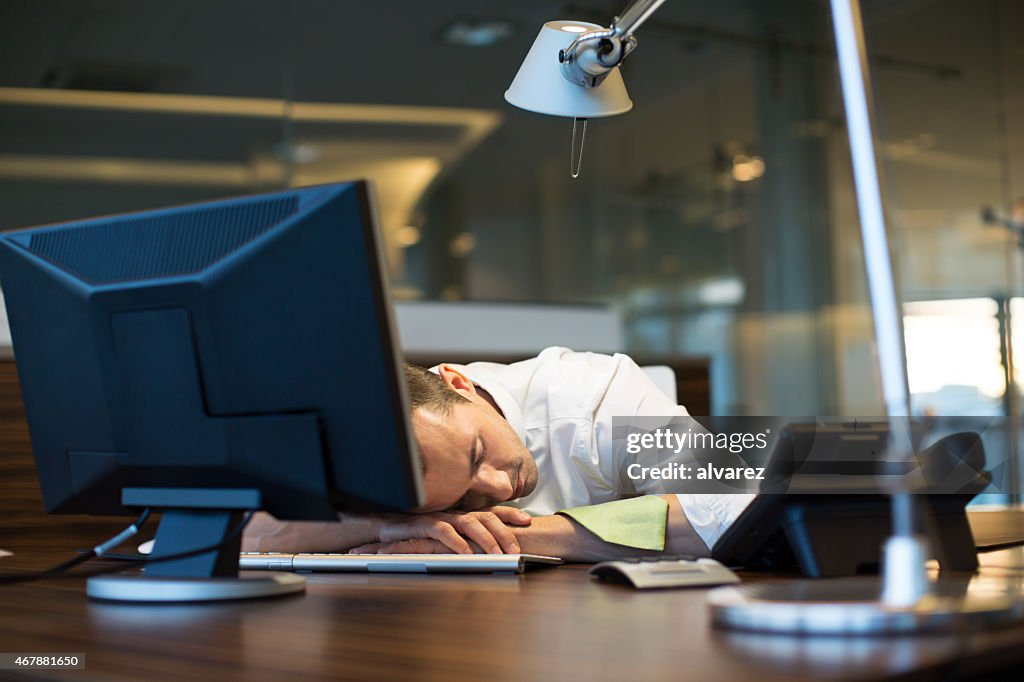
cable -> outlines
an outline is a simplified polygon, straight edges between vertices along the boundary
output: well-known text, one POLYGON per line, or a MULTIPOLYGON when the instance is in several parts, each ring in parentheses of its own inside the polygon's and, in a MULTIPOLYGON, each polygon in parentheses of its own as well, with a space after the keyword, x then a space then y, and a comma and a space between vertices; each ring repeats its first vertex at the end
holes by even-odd
POLYGON ((249 511, 235 529, 221 541, 215 544, 200 548, 158 557, 146 556, 139 558, 130 558, 126 557, 121 560, 125 562, 150 564, 148 563, 158 563, 186 558, 199 555, 218 550, 239 537, 254 515, 255 511, 249 511))
POLYGON ((237 539, 254 516, 255 511, 249 511, 235 529, 218 543, 200 548, 158 557, 145 556, 138 558, 123 556, 116 556, 121 562, 113 566, 104 566, 88 572, 68 573, 67 570, 94 558, 105 558, 107 552, 138 533, 150 515, 148 507, 136 522, 117 535, 78 556, 51 568, 36 572, 11 575, 0 575, 0 585, 5 584, 24 582, 45 578, 85 578, 125 570, 126 564, 140 564, 159 563, 187 558, 218 550, 237 539))
POLYGON ((104 554, 102 558, 121 561, 141 561, 146 559, 148 555, 139 553, 110 553, 104 554))
POLYGON ((64 574, 70 569, 91 559, 101 556, 106 552, 121 544, 138 533, 145 524, 151 513, 147 507, 135 522, 116 535, 75 557, 59 564, 44 570, 26 573, 6 575, 0 575, 0 584, 7 584, 30 581, 64 574))
POLYGON ((239 537, 254 515, 255 511, 250 511, 233 531, 218 543, 204 547, 174 554, 156 557, 146 556, 139 558, 132 558, 128 556, 119 556, 120 564, 100 567, 93 571, 73 574, 66 574, 59 577, 83 577, 87 578, 122 571, 132 564, 142 564, 159 563, 187 558, 218 550, 239 537))

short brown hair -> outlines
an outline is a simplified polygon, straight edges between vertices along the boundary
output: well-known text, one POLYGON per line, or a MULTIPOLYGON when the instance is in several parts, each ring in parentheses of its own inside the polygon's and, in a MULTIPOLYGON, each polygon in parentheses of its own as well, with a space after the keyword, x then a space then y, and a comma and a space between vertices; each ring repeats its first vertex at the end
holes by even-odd
POLYGON ((444 416, 450 415, 454 406, 462 401, 467 401, 464 397, 448 386, 440 376, 422 367, 406 363, 404 367, 411 405, 411 411, 424 407, 444 416))

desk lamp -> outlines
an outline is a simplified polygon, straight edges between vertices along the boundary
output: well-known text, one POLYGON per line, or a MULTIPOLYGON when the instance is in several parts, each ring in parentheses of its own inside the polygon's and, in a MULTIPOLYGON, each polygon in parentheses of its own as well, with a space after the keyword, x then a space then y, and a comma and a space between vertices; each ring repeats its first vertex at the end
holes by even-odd
POLYGON ((588 119, 612 116, 628 112, 633 108, 618 67, 637 45, 635 30, 666 0, 636 0, 606 29, 593 23, 570 21, 551 21, 544 25, 505 95, 506 100, 517 107, 538 113, 574 118, 570 160, 570 172, 573 178, 578 177, 581 167, 582 153, 588 119), (580 122, 582 128, 577 146, 577 127, 580 122))
MULTIPOLYGON (((912 489, 891 490, 893 531, 885 546, 881 581, 858 579, 795 581, 721 588, 708 594, 714 622, 728 628, 811 634, 905 633, 957 627, 967 621, 985 624, 1022 617, 1021 603, 1012 595, 960 591, 956 595, 942 594, 929 582, 926 570, 928 548, 923 538, 914 532, 915 502, 912 489)), ((893 275, 874 135, 870 80, 859 0, 830 0, 838 61, 848 131, 883 394, 891 434, 888 452, 908 458, 914 454, 909 431, 909 395, 901 314, 893 275)), ((607 29, 582 22, 558 21, 545 24, 505 96, 511 104, 536 112, 580 119, 624 113, 632 108, 617 68, 636 47, 635 31, 665 0, 634 0, 607 29)), ((578 175, 578 156, 574 166, 573 178, 578 175)))

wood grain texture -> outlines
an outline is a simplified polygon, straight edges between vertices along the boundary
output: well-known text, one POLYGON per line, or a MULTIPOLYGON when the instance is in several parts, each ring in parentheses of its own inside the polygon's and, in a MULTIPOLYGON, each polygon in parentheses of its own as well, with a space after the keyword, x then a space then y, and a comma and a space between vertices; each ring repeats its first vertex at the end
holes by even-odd
MULTIPOLYGON (((961 679, 974 672, 1017 666, 1024 660, 1024 627, 967 635, 860 639, 767 637, 712 629, 705 605, 706 588, 641 592, 593 581, 581 566, 567 566, 516 576, 320 575, 309 577, 306 595, 243 603, 186 606, 120 605, 87 602, 81 579, 0 587, 0 649, 7 651, 85 652, 87 670, 51 676, 55 679, 130 681, 141 680, 263 680, 302 679, 434 681, 469 680, 630 680, 798 682, 827 679, 961 679)), ((14 557, 0 560, 0 567, 32 564, 14 557)))
POLYGON ((1024 508, 1008 509, 992 509, 985 508, 969 510, 968 516, 976 546, 980 548, 994 549, 999 548, 1024 545, 1024 508))

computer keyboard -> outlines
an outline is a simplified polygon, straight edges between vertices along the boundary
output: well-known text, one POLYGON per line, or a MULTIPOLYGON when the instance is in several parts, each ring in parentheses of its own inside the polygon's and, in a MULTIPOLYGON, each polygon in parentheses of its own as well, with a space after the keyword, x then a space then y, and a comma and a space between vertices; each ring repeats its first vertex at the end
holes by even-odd
POLYGON ((561 558, 523 554, 373 554, 367 555, 327 553, 275 553, 241 552, 239 567, 245 570, 300 571, 319 572, 375 572, 398 573, 521 573, 530 567, 561 565, 561 558))
POLYGON ((589 571, 591 575, 603 580, 629 585, 640 589, 723 585, 739 583, 740 579, 733 571, 713 559, 688 556, 661 556, 631 558, 602 562, 595 565, 589 571))

